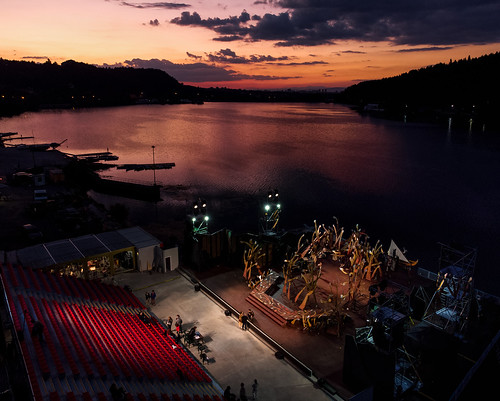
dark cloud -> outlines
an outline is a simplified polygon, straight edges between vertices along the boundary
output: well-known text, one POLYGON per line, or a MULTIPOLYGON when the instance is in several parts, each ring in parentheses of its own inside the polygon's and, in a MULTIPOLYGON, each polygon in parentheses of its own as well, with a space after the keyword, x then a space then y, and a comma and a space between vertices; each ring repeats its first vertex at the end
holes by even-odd
POLYGON ((247 57, 242 56, 238 56, 232 49, 226 48, 214 53, 209 53, 206 55, 207 61, 214 63, 229 64, 243 64, 266 63, 271 63, 280 61, 289 60, 289 57, 287 56, 276 57, 268 55, 251 55, 247 57))
POLYGON ((191 5, 183 3, 170 3, 166 2, 146 3, 137 3, 121 2, 120 5, 141 9, 151 8, 174 9, 181 9, 191 7, 191 5))
POLYGON ((249 13, 244 10, 238 17, 234 16, 227 18, 222 19, 220 18, 214 18, 202 19, 200 15, 196 12, 191 13, 187 11, 181 13, 181 16, 173 19, 170 22, 174 24, 187 26, 198 26, 212 29, 217 31, 221 30, 223 31, 225 26, 232 27, 237 27, 247 22, 251 19, 249 13))
POLYGON ((439 1, 417 0, 403 0, 399 1, 383 0, 377 2, 364 0, 354 2, 342 0, 277 0, 273 1, 257 1, 257 4, 271 4, 284 10, 275 14, 267 13, 261 17, 255 16, 251 18, 245 12, 245 17, 215 18, 204 19, 197 13, 186 12, 170 21, 174 24, 200 26, 213 30, 221 37, 244 40, 274 41, 277 46, 312 46, 324 44, 331 44, 338 40, 355 40, 373 42, 388 41, 396 45, 427 46, 447 46, 461 44, 478 44, 500 42, 500 25, 497 20, 500 13, 500 2, 496 0, 478 0, 474 2, 462 0, 443 0, 439 1))
POLYGON ((126 66, 136 68, 152 68, 164 71, 176 79, 181 82, 200 83, 239 81, 244 80, 273 81, 280 80, 287 80, 302 77, 292 76, 287 76, 257 75, 241 74, 231 69, 201 62, 186 64, 176 64, 166 60, 153 59, 149 60, 135 59, 127 60, 122 63, 113 65, 105 64, 101 66, 110 68, 126 66))
POLYGON ((342 51, 339 53, 346 54, 366 54, 366 52, 361 51, 345 50, 347 51, 342 51))
POLYGON ((306 62, 308 61, 304 62, 300 62, 282 63, 273 63, 274 65, 285 66, 302 66, 321 65, 328 65, 328 63, 323 61, 312 61, 306 62))
POLYGON ((233 35, 229 36, 222 36, 214 38, 213 39, 214 41, 227 42, 237 41, 242 39, 241 36, 236 35, 233 35))
POLYGON ((400 53, 413 52, 419 52, 436 51, 449 50, 455 48, 452 46, 436 46, 432 47, 422 47, 418 48, 402 49, 395 51, 400 53))
POLYGON ((201 60, 202 58, 202 56, 198 56, 190 53, 188 52, 186 52, 186 53, 189 58, 198 59, 196 60, 201 60))

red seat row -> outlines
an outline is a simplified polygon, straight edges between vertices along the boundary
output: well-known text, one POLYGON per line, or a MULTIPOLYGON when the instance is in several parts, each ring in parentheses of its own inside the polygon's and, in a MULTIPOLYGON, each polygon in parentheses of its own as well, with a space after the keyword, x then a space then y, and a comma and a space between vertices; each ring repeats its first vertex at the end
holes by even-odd
MULTIPOLYGON (((52 336, 48 335, 44 335, 44 340, 49 350, 52 361, 55 366, 57 373, 61 376, 65 376, 65 370, 62 362, 57 351, 53 341, 52 336)), ((45 333, 49 332, 48 322, 49 324, 51 320, 47 321, 42 313, 36 300, 33 296, 29 296, 29 300, 34 311, 36 320, 43 324, 44 327, 46 327, 45 333)), ((39 340, 33 344, 40 346, 39 340)))

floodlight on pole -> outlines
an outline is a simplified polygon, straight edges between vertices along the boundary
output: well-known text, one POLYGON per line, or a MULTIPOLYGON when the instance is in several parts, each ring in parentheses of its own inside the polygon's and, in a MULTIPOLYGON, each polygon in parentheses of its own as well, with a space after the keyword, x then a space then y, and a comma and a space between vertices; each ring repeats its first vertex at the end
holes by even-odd
POLYGON ((266 235, 275 234, 277 230, 277 227, 281 210, 281 205, 279 202, 279 191, 276 189, 268 192, 266 201, 263 208, 264 210, 264 214, 261 218, 261 229, 266 235))
POLYGON ((207 214, 207 201, 199 199, 193 203, 192 213, 192 226, 193 234, 208 234, 208 225, 209 217, 207 214))

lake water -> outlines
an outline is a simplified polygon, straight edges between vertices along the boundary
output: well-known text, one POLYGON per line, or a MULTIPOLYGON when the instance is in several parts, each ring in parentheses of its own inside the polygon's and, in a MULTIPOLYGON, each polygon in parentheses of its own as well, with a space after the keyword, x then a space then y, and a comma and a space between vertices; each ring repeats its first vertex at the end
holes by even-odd
MULTIPOLYGON (((152 105, 73 111, 46 111, 0 120, 0 132, 14 131, 26 136, 35 136, 35 142, 65 142, 59 149, 73 154, 110 151, 120 157, 118 163, 152 163, 155 145, 155 163, 175 162, 173 170, 156 170, 156 180, 165 185, 181 186, 175 191, 167 190, 163 193, 164 200, 153 207, 148 202, 126 201, 134 219, 156 219, 161 225, 184 217, 198 197, 207 199, 211 230, 225 227, 239 231, 257 231, 261 203, 270 189, 279 189, 283 210, 280 224, 282 228, 292 228, 319 223, 331 224, 335 215, 348 232, 358 223, 369 234, 373 243, 379 238, 387 249, 391 238, 401 247, 407 248, 409 259, 420 259, 419 266, 431 270, 437 270, 440 243, 456 242, 479 249, 476 277, 479 288, 499 294, 500 275, 496 250, 500 234, 500 135, 481 131, 472 125, 472 130, 391 121, 362 116, 344 106, 327 104, 207 103, 203 105, 152 105)), ((102 174, 120 178, 153 183, 153 171, 127 172, 111 169, 102 174)), ((103 204, 121 202, 115 197, 97 196, 103 204)))

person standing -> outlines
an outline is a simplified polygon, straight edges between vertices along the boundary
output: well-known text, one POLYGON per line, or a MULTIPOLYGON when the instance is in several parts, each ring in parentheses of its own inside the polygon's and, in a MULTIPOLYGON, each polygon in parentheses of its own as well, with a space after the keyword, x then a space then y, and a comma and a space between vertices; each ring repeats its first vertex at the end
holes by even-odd
POLYGON ((242 323, 242 330, 247 330, 248 328, 248 316, 244 314, 243 315, 241 319, 242 323))
POLYGON ((239 328, 241 329, 243 324, 243 318, 244 314, 242 311, 239 315, 238 324, 239 324, 239 328))
POLYGON ((179 314, 177 314, 175 322, 176 329, 178 333, 182 332, 182 320, 179 314))
POLYGON ((244 383, 241 383, 240 390, 240 401, 246 401, 248 400, 246 395, 246 391, 244 385, 244 383))
POLYGON ((169 316, 166 323, 167 331, 167 335, 171 336, 171 329, 173 322, 173 320, 171 316, 169 316))
POLYGON ((257 379, 254 379, 254 383, 252 385, 252 394, 253 400, 255 400, 257 399, 257 395, 258 385, 257 379))
POLYGON ((225 401, 230 401, 231 395, 231 387, 228 385, 225 390, 224 393, 223 397, 225 401))
POLYGON ((156 294, 154 290, 153 289, 150 295, 151 299, 151 304, 154 306, 156 302, 156 294))
POLYGON ((150 302, 150 294, 151 293, 147 292, 145 293, 146 305, 147 306, 149 306, 150 302))

